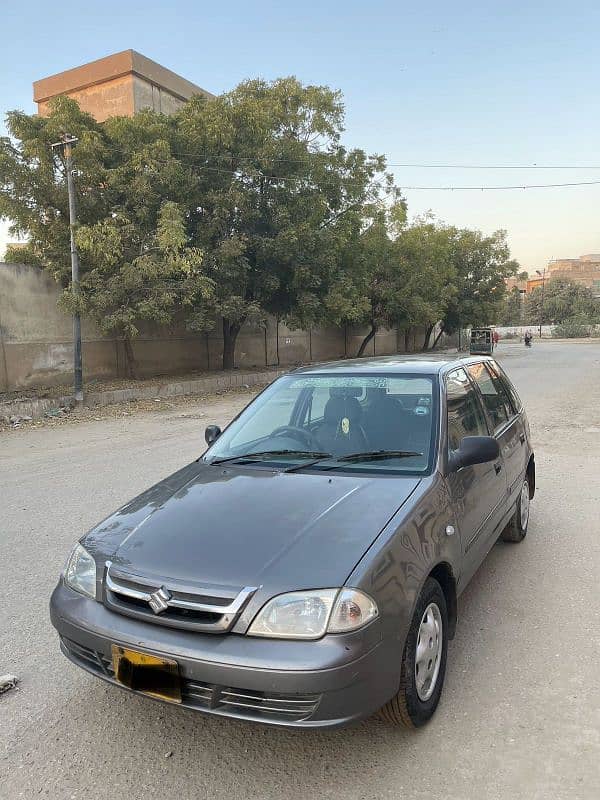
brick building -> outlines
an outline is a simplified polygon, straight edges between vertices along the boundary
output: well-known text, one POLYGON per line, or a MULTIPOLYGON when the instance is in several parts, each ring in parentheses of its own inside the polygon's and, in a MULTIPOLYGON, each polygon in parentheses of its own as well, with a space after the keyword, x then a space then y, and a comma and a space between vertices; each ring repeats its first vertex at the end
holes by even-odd
POLYGON ((34 82, 33 87, 34 100, 37 104, 39 114, 43 115, 48 112, 48 103, 54 97, 66 95, 78 101, 81 109, 91 114, 100 122, 111 116, 129 116, 144 108, 151 108, 158 112, 171 113, 179 108, 194 95, 212 96, 209 92, 135 51, 129 49, 34 82))
POLYGON ((576 259, 558 259, 550 261, 547 270, 547 278, 550 279, 562 278, 571 280, 581 284, 592 290, 596 295, 600 296, 600 254, 589 254, 583 255, 576 259))

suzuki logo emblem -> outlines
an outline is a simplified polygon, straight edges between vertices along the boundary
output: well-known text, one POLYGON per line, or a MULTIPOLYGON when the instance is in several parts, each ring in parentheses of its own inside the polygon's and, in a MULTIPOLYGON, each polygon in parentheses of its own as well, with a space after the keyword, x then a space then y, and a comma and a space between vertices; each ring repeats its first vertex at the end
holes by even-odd
POLYGON ((168 602, 171 598, 171 594, 163 587, 161 587, 150 595, 149 605, 153 612, 157 615, 165 611, 169 606, 168 602))

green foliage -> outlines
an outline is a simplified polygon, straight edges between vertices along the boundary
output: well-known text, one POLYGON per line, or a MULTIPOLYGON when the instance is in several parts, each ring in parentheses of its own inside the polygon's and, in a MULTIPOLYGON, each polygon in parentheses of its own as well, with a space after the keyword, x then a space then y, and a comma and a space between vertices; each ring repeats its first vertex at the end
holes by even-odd
POLYGON ((66 310, 78 310, 95 321, 104 332, 113 332, 128 339, 137 335, 143 322, 169 324, 189 303, 189 289, 209 304, 213 294, 213 284, 202 270, 202 250, 190 241, 186 229, 186 203, 195 181, 189 169, 170 153, 178 138, 174 119, 147 110, 131 118, 111 118, 101 125, 80 110, 76 102, 64 97, 52 101, 50 115, 44 118, 11 111, 7 118, 10 137, 0 141, 0 215, 10 218, 13 234, 28 236, 27 247, 9 250, 7 258, 39 265, 50 271, 65 290, 60 302, 66 310), (71 277, 68 199, 63 159, 50 145, 60 140, 63 130, 79 138, 75 150, 78 225, 76 235, 81 264, 80 295, 76 299, 70 290, 71 277))
POLYGON ((590 324, 589 320, 585 315, 579 314, 568 318, 553 327, 552 332, 552 336, 558 338, 586 338, 595 335, 594 325, 590 324))
POLYGON ((395 248, 403 276, 401 293, 394 318, 399 327, 407 329, 416 326, 424 326, 430 329, 442 318, 448 306, 454 299, 456 292, 456 269, 452 259, 454 228, 441 224, 428 216, 418 219, 412 224, 400 230, 395 242, 395 248))
POLYGON ((498 318, 499 324, 503 326, 517 326, 522 324, 524 308, 524 303, 523 296, 517 286, 513 288, 505 294, 504 302, 498 318))
MULTIPOLYGON (((175 118, 187 152, 207 157, 183 159, 197 179, 188 219, 189 236, 205 253, 205 268, 215 287, 215 312, 224 318, 225 366, 232 366, 232 350, 241 325, 247 321, 262 322, 269 313, 294 325, 308 326, 324 319, 326 298, 333 308, 345 300, 336 287, 353 284, 349 244, 358 235, 366 209, 391 185, 381 157, 369 157, 361 150, 347 150, 340 143, 343 121, 343 108, 339 94, 325 87, 304 86, 293 77, 270 82, 258 80, 243 82, 233 91, 212 100, 192 100, 175 118)), ((198 326, 192 314, 191 325, 198 326)))
POLYGON ((398 201, 385 211, 382 207, 374 213, 366 229, 353 240, 351 251, 346 258, 351 278, 334 286, 325 301, 332 321, 338 324, 346 322, 368 324, 369 330, 359 349, 360 356, 379 328, 397 326, 407 329, 415 325, 433 326, 440 318, 453 293, 453 269, 450 259, 450 229, 438 223, 430 217, 419 218, 409 225, 406 220, 406 207, 404 201, 398 201))
POLYGON ((555 324, 560 325, 573 317, 586 318, 586 324, 594 324, 600 321, 600 302, 587 287, 567 279, 553 279, 546 282, 544 287, 537 287, 527 296, 526 312, 528 321, 533 324, 555 324))
MULTIPOLYGON (((80 313, 94 318, 104 333, 116 332, 128 338, 138 336, 140 322, 149 320, 166 326, 172 321, 176 310, 189 302, 187 288, 192 282, 196 291, 210 304, 214 290, 212 281, 202 273, 202 253, 199 249, 188 246, 183 214, 175 203, 167 200, 158 211, 154 236, 147 238, 143 250, 136 255, 131 241, 136 239, 137 227, 122 213, 92 225, 80 227, 77 232, 77 244, 82 260, 88 265, 81 277, 79 307, 80 313)), ((74 310, 74 295, 66 290, 61 301, 65 309, 74 310)))
POLYGON ((489 325, 497 319, 504 303, 506 291, 505 279, 516 274, 518 267, 517 262, 511 260, 505 232, 500 230, 489 236, 485 236, 479 231, 456 229, 453 235, 452 261, 455 271, 455 291, 443 314, 442 321, 444 329, 447 333, 452 333, 462 326, 476 326, 489 325))
POLYGON ((380 326, 433 326, 441 319, 446 330, 492 321, 503 304, 504 278, 515 272, 502 231, 490 236, 446 226, 429 216, 407 223, 405 202, 385 169, 385 158, 342 146, 344 110, 340 94, 322 86, 305 86, 292 77, 269 82, 254 79, 217 98, 195 98, 170 117, 146 109, 130 118, 116 117, 99 124, 68 97, 54 100, 48 118, 12 111, 8 116, 9 137, 0 140, 0 216, 10 219, 13 234, 27 238, 26 248, 10 248, 7 258, 41 266, 52 274, 65 290, 61 303, 66 310, 74 310, 75 298, 70 290, 69 219, 64 162, 51 147, 65 130, 79 138, 75 151, 78 222, 75 236, 80 254, 81 276, 77 310, 96 321, 102 330, 125 337, 126 345, 148 322, 164 325, 182 321, 193 330, 208 330, 219 315, 223 318, 224 367, 233 367, 236 338, 244 322, 264 322, 269 314, 297 327, 325 322, 369 324, 371 338, 380 326))

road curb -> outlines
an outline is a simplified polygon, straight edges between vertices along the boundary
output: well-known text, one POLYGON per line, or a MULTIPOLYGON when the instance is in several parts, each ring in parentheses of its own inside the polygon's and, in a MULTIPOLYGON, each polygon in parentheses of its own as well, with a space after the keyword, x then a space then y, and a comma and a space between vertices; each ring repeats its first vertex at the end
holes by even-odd
MULTIPOLYGON (((289 369, 279 368, 265 371, 233 371, 185 381, 170 381, 158 384, 97 392, 89 392, 84 395, 83 405, 87 407, 96 407, 131 401, 194 395, 214 394, 222 390, 268 384, 281 375, 285 374, 289 369)), ((27 421, 45 416, 57 416, 67 412, 76 405, 72 394, 55 398, 17 398, 0 404, 0 420, 18 426, 21 421, 27 421)))

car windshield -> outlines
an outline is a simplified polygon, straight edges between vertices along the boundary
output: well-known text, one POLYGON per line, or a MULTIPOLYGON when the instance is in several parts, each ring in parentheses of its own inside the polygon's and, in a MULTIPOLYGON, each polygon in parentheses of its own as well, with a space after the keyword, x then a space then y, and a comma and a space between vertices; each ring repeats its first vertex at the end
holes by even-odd
POLYGON ((437 412, 435 376, 418 374, 307 374, 289 375, 277 380, 243 411, 222 434, 203 457, 207 463, 239 462, 280 466, 296 472, 303 469, 384 472, 426 473, 433 458, 437 412))

